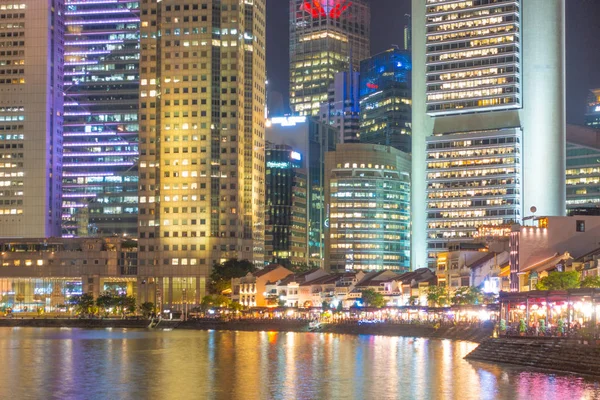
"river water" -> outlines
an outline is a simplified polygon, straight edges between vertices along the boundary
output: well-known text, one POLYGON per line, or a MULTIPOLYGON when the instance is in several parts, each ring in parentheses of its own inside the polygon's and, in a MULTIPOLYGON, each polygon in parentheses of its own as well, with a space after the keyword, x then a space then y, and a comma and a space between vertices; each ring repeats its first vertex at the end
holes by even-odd
POLYGON ((463 357, 477 345, 467 342, 374 336, 360 336, 314 333, 236 332, 198 331, 90 330, 72 329, 0 328, 0 399, 301 399, 524 399, 600 399, 600 381, 563 374, 551 374, 519 368, 464 361, 463 357))

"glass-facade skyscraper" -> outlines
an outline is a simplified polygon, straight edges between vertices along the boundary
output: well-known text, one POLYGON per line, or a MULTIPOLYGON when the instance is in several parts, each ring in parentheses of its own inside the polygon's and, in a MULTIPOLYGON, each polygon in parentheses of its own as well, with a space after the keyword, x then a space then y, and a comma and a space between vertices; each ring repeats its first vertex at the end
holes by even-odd
POLYGON ((349 270, 382 270, 386 269, 407 272, 410 267, 410 155, 388 146, 368 144, 340 144, 334 152, 328 152, 325 159, 326 179, 325 191, 327 219, 326 230, 326 253, 325 267, 333 271, 342 272, 349 270))
POLYGON ((412 66, 410 52, 393 48, 362 61, 360 75, 360 142, 392 146, 407 153, 411 153, 411 74, 412 66))
POLYGON ((307 201, 307 176, 303 158, 301 153, 286 145, 275 145, 267 143, 266 149, 265 210, 265 264, 273 263, 282 265, 287 268, 300 269, 308 268, 309 264, 308 255, 307 201))
POLYGON ((138 131, 139 65, 140 49, 139 38, 140 16, 140 1, 115 2, 101 1, 83 2, 78 0, 67 0, 65 6, 65 64, 64 68, 65 84, 64 91, 65 95, 63 173, 63 210, 62 233, 64 237, 85 236, 136 235, 138 206, 138 131))
POLYGON ((474 240, 478 227, 488 225, 497 226, 519 222, 534 208, 538 215, 565 215, 565 0, 504 0, 498 1, 412 0, 413 40, 412 153, 413 157, 412 216, 412 268, 434 267, 436 254, 447 249, 452 241, 466 242, 474 240))
POLYGON ((329 86, 333 83, 336 72, 359 71, 359 61, 370 56, 370 6, 366 0, 290 0, 290 97, 292 113, 299 115, 318 115, 321 103, 327 102, 329 86))

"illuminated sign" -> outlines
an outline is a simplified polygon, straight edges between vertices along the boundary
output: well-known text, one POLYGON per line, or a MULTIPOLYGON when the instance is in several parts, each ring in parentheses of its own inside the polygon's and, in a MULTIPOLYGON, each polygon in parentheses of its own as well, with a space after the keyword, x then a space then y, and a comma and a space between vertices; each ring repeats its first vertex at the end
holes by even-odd
POLYGON ((299 162, 302 158, 301 154, 297 152, 293 151, 291 153, 291 158, 294 160, 298 160, 299 162))
POLYGON ((377 89, 380 87, 376 84, 372 83, 368 83, 366 84, 367 88, 373 89, 377 89))
POLYGON ((275 117, 270 120, 270 124, 275 124, 283 126, 294 126, 301 123, 305 123, 307 118, 305 117, 307 116, 291 116, 287 117, 275 117))
POLYGON ((267 168, 278 168, 283 169, 291 167, 289 162, 282 162, 272 161, 268 161, 266 164, 267 168))
POLYGON ((600 112, 600 105, 598 105, 597 107, 596 105, 594 112, 600 112))
POLYGON ((328 16, 333 19, 339 19, 341 16, 353 3, 349 0, 305 0, 302 6, 302 9, 311 14, 312 18, 326 17, 328 16))

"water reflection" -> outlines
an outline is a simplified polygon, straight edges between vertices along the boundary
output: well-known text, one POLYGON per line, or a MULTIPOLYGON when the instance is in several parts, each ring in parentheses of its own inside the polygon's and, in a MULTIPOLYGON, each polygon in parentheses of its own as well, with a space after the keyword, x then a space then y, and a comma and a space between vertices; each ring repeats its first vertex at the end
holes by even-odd
POLYGON ((463 357, 476 346, 472 343, 435 340, 371 336, 351 336, 313 333, 160 331, 19 329, 0 328, 0 398, 31 399, 51 398, 70 399, 378 399, 588 399, 600 397, 600 386, 596 380, 565 375, 553 375, 517 368, 464 361, 463 357))

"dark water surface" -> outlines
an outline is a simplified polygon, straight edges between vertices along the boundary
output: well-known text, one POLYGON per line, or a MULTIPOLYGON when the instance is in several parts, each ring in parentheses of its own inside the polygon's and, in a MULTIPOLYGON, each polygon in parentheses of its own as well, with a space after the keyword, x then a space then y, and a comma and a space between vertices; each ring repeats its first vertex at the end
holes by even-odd
POLYGON ((477 345, 469 342, 372 336, 359 336, 313 333, 282 333, 250 332, 107 330, 12 328, 0 328, 0 399, 337 399, 569 399, 600 399, 600 382, 592 379, 560 374, 550 374, 519 368, 464 361, 463 357, 477 345))

